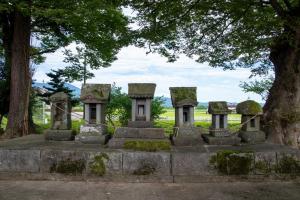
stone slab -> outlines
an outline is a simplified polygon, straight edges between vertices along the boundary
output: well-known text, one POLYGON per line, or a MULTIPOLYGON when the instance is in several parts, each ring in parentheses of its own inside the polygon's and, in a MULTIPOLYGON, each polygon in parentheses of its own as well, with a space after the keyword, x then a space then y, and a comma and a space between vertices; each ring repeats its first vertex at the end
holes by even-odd
POLYGON ((73 150, 75 151, 57 150, 42 150, 41 153, 41 160, 40 171, 44 173, 50 173, 50 168, 61 161, 72 160, 70 161, 81 160, 85 163, 87 163, 88 153, 88 152, 83 151, 79 151, 73 150))
POLYGON ((204 136, 203 134, 203 138, 205 142, 211 145, 239 145, 241 140, 242 139, 236 136, 219 137, 215 137, 210 135, 205 134, 204 136))
POLYGON ((119 127, 121 128, 117 128, 113 137, 116 138, 136 138, 153 139, 164 139, 165 137, 163 128, 137 128, 123 127, 119 127))
POLYGON ((176 136, 174 134, 171 138, 172 144, 176 146, 192 146, 204 144, 204 142, 201 133, 201 128, 193 127, 183 127, 178 129, 176 136))
POLYGON ((210 135, 216 137, 225 137, 230 136, 230 131, 229 133, 228 129, 211 129, 210 127, 209 131, 210 135))
POLYGON ((40 164, 40 150, 5 150, 1 149, 0 152, 0 171, 3 172, 39 172, 40 164))
POLYGON ((46 130, 44 134, 45 134, 45 138, 46 140, 63 141, 67 141, 74 140, 74 134, 72 130, 53 130, 50 129, 46 130))
POLYGON ((148 167, 155 169, 153 173, 153 175, 170 175, 171 164, 170 159, 170 153, 162 152, 124 152, 123 155, 123 173, 126 174, 134 174, 140 170, 142 170, 145 168, 150 168, 148 167))
POLYGON ((177 153, 172 153, 172 161, 171 159, 172 165, 172 175, 210 175, 215 173, 213 169, 209 164, 209 161, 212 154, 207 153, 187 152, 175 152, 177 153))
POLYGON ((109 148, 118 149, 122 149, 124 147, 124 143, 127 141, 165 141, 170 142, 169 140, 165 138, 166 139, 148 139, 132 138, 113 138, 109 140, 108 145, 109 148))
POLYGON ((94 124, 88 124, 80 126, 80 132, 79 134, 75 136, 75 141, 81 142, 87 144, 104 144, 106 140, 106 129, 107 129, 104 125, 94 124))
POLYGON ((149 128, 153 127, 153 122, 147 121, 129 121, 128 123, 128 127, 135 128, 149 128))
MULTIPOLYGON (((89 163, 93 162, 93 161, 96 155, 97 156, 102 154, 106 154, 108 156, 108 160, 104 159, 103 160, 105 164, 106 172, 106 174, 122 174, 122 153, 120 152, 89 152, 88 154, 87 161, 87 165, 89 166, 89 163)), ((88 167, 87 166, 87 174, 91 174, 90 168, 88 167)))
POLYGON ((86 144, 100 144, 104 145, 106 140, 106 136, 104 135, 86 135, 80 134, 75 136, 75 141, 76 141, 86 144))
POLYGON ((265 142, 266 138, 266 134, 262 131, 240 131, 239 134, 240 139, 241 137, 242 142, 254 144, 256 143, 260 143, 265 142))

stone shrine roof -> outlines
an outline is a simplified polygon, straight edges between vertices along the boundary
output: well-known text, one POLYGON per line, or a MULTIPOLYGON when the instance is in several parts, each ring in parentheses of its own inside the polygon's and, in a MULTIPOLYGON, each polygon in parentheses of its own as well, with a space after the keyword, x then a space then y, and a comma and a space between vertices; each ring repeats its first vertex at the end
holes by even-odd
POLYGON ((252 100, 249 100, 242 102, 237 105, 236 110, 238 114, 247 115, 259 115, 263 113, 263 112, 262 108, 260 104, 252 100))
POLYGON ((82 86, 80 100, 84 103, 105 103, 109 101, 111 89, 111 85, 109 84, 85 84, 83 85, 82 86))
POLYGON ((131 98, 151 98, 151 100, 154 96, 156 85, 157 84, 151 83, 129 83, 128 86, 128 96, 131 98))
POLYGON ((59 92, 55 93, 49 97, 51 102, 62 101, 68 101, 69 99, 69 97, 66 93, 62 92, 59 92))
POLYGON ((190 106, 196 106, 198 105, 197 98, 197 88, 195 87, 170 87, 171 98, 173 107, 190 106))
POLYGON ((227 114, 231 112, 228 108, 227 103, 226 101, 216 101, 214 102, 209 102, 208 113, 211 114, 227 114))

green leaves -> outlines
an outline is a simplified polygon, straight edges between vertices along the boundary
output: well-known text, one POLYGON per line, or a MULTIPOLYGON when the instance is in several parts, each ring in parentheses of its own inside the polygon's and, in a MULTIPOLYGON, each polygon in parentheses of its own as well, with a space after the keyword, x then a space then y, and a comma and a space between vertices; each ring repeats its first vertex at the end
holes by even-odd
POLYGON ((171 2, 166 0, 154 1, 149 1, 129 0, 129 5, 138 13, 134 18, 140 26, 138 33, 139 38, 135 44, 148 48, 152 52, 157 52, 166 57, 171 61, 175 61, 178 55, 183 53, 201 63, 206 62, 214 67, 222 67, 225 69, 234 69, 238 67, 252 68, 254 74, 259 71, 264 72, 261 68, 266 68, 268 72, 272 65, 268 57, 270 51, 270 47, 275 38, 282 34, 283 28, 283 22, 277 16, 273 8, 268 4, 263 4, 259 1, 235 0, 236 1, 219 0, 215 1, 209 0, 200 1, 196 0, 176 0, 171 2))

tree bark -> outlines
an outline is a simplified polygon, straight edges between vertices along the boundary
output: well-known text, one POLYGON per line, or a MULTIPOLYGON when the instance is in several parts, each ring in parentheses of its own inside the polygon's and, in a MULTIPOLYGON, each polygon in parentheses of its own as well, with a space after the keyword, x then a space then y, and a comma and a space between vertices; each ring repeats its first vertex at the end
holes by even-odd
POLYGON ((270 58, 274 65, 275 71, 275 80, 270 92, 264 108, 264 114, 265 130, 267 134, 268 141, 273 143, 289 145, 294 147, 298 147, 300 134, 300 26, 291 30, 285 29, 283 37, 277 40, 271 48, 270 58), (288 37, 284 37, 284 34, 290 36, 288 37), (285 39, 285 38, 289 38, 289 40, 285 39))
MULTIPOLYGON (((30 45, 30 14, 25 14, 16 9, 14 12, 14 26, 12 46, 11 65, 10 101, 8 118, 8 122, 5 133, 5 137, 9 138, 23 136, 28 134, 28 106, 29 102, 30 82, 30 72, 29 67, 30 57, 29 53, 30 45)), ((28 4, 31 2, 27 0, 28 4)))

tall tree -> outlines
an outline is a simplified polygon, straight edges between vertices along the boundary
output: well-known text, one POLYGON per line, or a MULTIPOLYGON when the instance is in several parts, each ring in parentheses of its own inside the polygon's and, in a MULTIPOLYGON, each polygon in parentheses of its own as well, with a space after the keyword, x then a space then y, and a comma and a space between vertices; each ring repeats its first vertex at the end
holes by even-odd
POLYGON ((275 143, 297 146, 297 140, 300 136, 300 10, 300 0, 175 0, 171 2, 167 0, 149 0, 145 1, 133 0, 127 0, 129 6, 135 10, 136 15, 135 19, 140 27, 139 31, 141 38, 136 41, 138 46, 148 47, 150 52, 157 52, 168 57, 170 61, 174 61, 181 52, 201 62, 205 62, 214 67, 222 67, 226 69, 234 69, 238 67, 250 68, 254 75, 265 74, 274 67, 275 79, 264 107, 265 130, 268 136, 268 140, 275 143))
POLYGON ((31 78, 29 68, 29 64, 30 58, 33 59, 41 60, 43 54, 55 52, 58 48, 66 46, 73 42, 84 45, 90 52, 89 56, 97 59, 98 67, 107 66, 116 59, 116 55, 121 48, 130 42, 127 25, 129 20, 121 13, 121 0, 116 0, 112 1, 108 0, 66 0, 62 1, 50 0, 7 0, 5 1, 0 1, 0 43, 5 55, 5 63, 9 68, 11 72, 10 93, 10 102, 8 120, 5 137, 14 137, 28 134, 28 115, 29 89, 31 85, 31 78), (30 40, 36 41, 37 45, 30 47, 30 40))
POLYGON ((74 92, 66 86, 66 83, 64 75, 64 70, 60 69, 56 70, 50 70, 52 71, 46 74, 50 79, 50 80, 48 83, 49 86, 45 86, 43 87, 47 90, 45 93, 38 95, 43 98, 41 99, 48 104, 50 103, 49 98, 52 95, 58 92, 63 92, 67 94, 70 98, 71 99, 71 103, 73 106, 79 103, 79 99, 74 97, 75 96, 71 93, 74 92))

